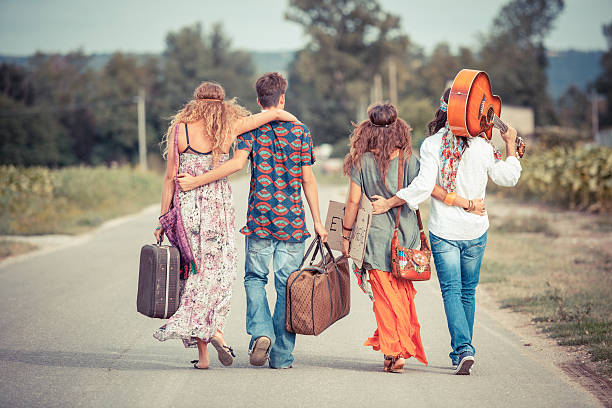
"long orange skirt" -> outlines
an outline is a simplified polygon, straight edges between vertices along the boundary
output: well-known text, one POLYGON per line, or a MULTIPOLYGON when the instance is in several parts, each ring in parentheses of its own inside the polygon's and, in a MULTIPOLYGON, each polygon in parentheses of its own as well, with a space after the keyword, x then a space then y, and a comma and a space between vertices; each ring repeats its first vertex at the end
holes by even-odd
POLYGON ((377 329, 372 337, 368 338, 364 344, 389 356, 415 357, 423 363, 428 364, 420 336, 420 327, 417 317, 414 299, 416 292, 411 281, 405 280, 399 280, 393 277, 391 273, 374 269, 368 270, 370 283, 374 297, 373 309, 376 317, 377 329))

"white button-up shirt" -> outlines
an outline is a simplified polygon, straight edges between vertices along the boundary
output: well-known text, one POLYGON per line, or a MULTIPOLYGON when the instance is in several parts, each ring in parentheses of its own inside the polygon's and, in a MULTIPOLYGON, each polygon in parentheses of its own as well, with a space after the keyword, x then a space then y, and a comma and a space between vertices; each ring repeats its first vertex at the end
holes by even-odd
MULTIPOLYGON (((458 195, 468 199, 484 198, 488 177, 499 186, 514 186, 518 181, 522 170, 519 160, 513 156, 508 157, 504 160, 496 161, 493 155, 493 147, 481 137, 469 139, 469 146, 465 149, 457 170, 455 191, 458 195)), ((442 238, 450 240, 470 240, 478 238, 488 230, 489 222, 487 215, 482 216, 467 212, 462 208, 455 206, 449 206, 436 199, 432 199, 428 226, 430 232, 442 238)), ((397 196, 406 202, 413 209, 430 196, 436 184, 441 184, 441 177, 440 172, 441 162, 440 153, 444 128, 435 134, 425 139, 420 150, 420 170, 418 175, 409 186, 397 192, 397 196)))

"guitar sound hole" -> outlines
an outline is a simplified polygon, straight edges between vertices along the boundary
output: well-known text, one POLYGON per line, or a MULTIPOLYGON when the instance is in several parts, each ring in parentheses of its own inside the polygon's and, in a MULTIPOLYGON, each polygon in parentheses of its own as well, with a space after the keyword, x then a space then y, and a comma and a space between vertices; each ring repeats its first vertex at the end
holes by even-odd
POLYGON ((481 132, 486 132, 490 126, 489 127, 489 122, 488 122, 486 117, 484 115, 480 117, 480 124, 481 132))

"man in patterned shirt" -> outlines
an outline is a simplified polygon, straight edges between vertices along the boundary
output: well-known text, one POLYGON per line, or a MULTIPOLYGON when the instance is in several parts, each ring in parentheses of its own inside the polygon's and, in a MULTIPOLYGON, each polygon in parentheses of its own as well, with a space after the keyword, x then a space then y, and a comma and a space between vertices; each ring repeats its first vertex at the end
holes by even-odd
MULTIPOLYGON (((320 218, 316 181, 311 167, 315 161, 312 140, 308 129, 303 123, 274 121, 237 137, 238 145, 233 158, 220 166, 206 173, 206 184, 244 168, 247 160, 251 160, 251 174, 246 225, 240 230, 245 236, 245 272, 244 283, 247 300, 246 327, 251 336, 250 347, 250 364, 262 367, 268 359, 270 368, 288 368, 292 366, 295 334, 285 331, 285 315, 286 283, 289 275, 300 267, 305 249, 305 241, 310 235, 305 226, 305 215, 301 196, 302 188, 309 205, 316 233, 325 241, 328 234, 320 218), (267 283, 270 263, 273 267, 277 297, 273 316, 270 312, 265 289, 267 283)), ((284 109, 287 81, 278 73, 266 73, 256 81, 257 101, 263 110, 276 108, 284 109)))

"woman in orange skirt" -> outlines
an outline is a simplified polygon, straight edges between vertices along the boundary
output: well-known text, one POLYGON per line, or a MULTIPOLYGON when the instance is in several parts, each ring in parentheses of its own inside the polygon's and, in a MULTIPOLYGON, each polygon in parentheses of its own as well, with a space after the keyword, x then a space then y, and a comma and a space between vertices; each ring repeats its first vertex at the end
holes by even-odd
MULTIPOLYGON (((372 217, 362 268, 355 271, 361 288, 372 298, 377 327, 374 335, 363 343, 384 354, 384 370, 388 372, 401 372, 407 358, 414 357, 422 363, 427 364, 414 302, 416 292, 411 281, 394 278, 391 274, 391 242, 394 230, 396 215, 395 211, 401 211, 398 232, 399 244, 406 248, 420 248, 419 230, 415 212, 405 205, 372 217)), ((394 192, 410 184, 419 172, 419 160, 411 154, 411 128, 405 121, 398 117, 396 108, 391 104, 377 104, 368 109, 369 118, 356 125, 350 140, 350 151, 344 162, 344 173, 351 178, 349 194, 346 205, 343 229, 343 254, 348 256, 352 227, 355 221, 362 193, 371 200, 380 197, 391 197, 394 192), (403 186, 398 186, 398 158, 403 159, 403 186)), ((431 195, 436 198, 445 197, 445 191, 437 185, 431 195)), ((454 205, 461 206, 468 202, 461 197, 456 197, 454 205)))

